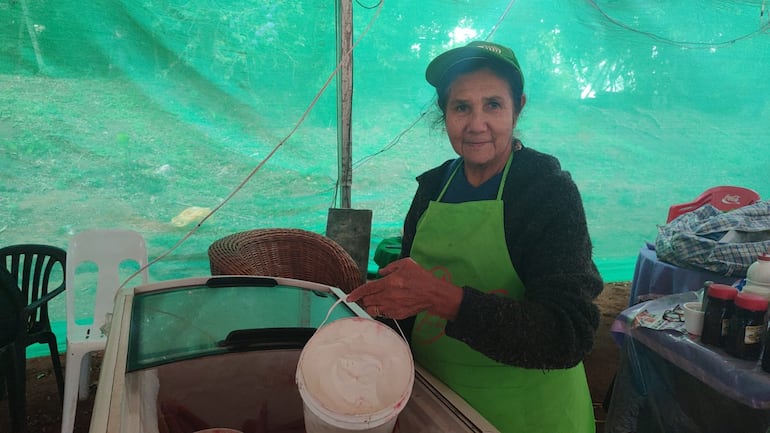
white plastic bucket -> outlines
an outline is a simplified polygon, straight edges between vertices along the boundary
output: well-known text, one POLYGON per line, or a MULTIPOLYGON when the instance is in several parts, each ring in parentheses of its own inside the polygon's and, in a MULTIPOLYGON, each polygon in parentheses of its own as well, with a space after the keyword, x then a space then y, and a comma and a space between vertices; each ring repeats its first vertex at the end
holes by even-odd
POLYGON ((414 365, 410 350, 403 338, 390 328, 375 320, 355 317, 336 320, 318 329, 305 346, 299 358, 296 375, 296 382, 303 401, 306 433, 339 433, 353 431, 363 433, 392 433, 399 414, 410 398, 414 381, 414 365))
POLYGON ((238 430, 227 428, 207 428, 207 429, 195 431, 194 433, 243 433, 239 430, 238 430))

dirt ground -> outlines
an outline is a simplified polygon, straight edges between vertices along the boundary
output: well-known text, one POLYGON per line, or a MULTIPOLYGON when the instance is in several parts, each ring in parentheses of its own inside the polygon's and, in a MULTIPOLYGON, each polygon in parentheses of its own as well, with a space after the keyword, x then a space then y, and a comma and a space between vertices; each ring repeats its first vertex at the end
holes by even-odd
MULTIPOLYGON (((589 386, 594 404, 597 423, 597 433, 602 433, 606 413, 601 406, 619 363, 619 350, 610 335, 609 329, 616 316, 627 307, 631 283, 607 283, 603 292, 596 300, 601 312, 601 323, 598 331, 594 349, 584 362, 589 386)), ((55 378, 52 373, 50 357, 41 357, 28 360, 27 369, 27 424, 29 433, 51 433, 60 431, 62 405, 57 392, 55 378)), ((92 365, 92 390, 88 400, 78 403, 74 433, 87 433, 89 429, 90 419, 99 372, 100 356, 97 355, 92 365)), ((7 400, 0 401, 0 432, 10 432, 10 420, 7 400)), ((65 357, 61 357, 64 366, 65 357)))
POLYGON ((618 368, 620 359, 620 349, 612 338, 610 332, 610 328, 618 314, 628 307, 630 292, 630 281, 620 283, 606 283, 602 293, 596 300, 601 312, 601 319, 593 350, 586 358, 584 362, 588 383, 594 404, 597 433, 603 433, 604 422, 606 418, 606 413, 602 405, 618 368))

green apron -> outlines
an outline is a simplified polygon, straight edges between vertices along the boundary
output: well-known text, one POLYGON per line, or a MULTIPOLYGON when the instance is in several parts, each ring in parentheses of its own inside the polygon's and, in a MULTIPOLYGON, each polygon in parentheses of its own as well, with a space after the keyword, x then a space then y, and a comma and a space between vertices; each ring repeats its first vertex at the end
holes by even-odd
MULTIPOLYGON (((496 362, 459 341, 444 335, 445 320, 424 312, 417 315, 412 335, 412 344, 415 360, 462 397, 502 433, 582 433, 595 431, 592 403, 582 362, 573 368, 546 371, 520 368, 496 362)), ((432 201, 418 223, 410 256, 417 262, 436 276, 449 281, 457 286, 470 286, 483 291, 517 299, 523 296, 525 289, 510 260, 504 233, 502 191, 510 165, 510 158, 504 170, 496 200, 473 201, 453 204, 440 202, 457 169, 453 173, 436 201, 432 201)))

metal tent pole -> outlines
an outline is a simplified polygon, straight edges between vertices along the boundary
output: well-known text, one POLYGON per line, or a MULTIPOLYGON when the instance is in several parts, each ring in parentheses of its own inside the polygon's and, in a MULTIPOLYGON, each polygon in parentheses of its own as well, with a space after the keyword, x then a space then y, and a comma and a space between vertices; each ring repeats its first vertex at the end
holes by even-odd
POLYGON ((339 158, 338 169, 340 208, 351 208, 352 166, 352 151, 351 128, 353 81, 353 75, 352 46, 353 42, 352 33, 353 26, 352 19, 352 0, 339 0, 337 4, 337 61, 340 66, 337 75, 337 118, 338 152, 339 158))
POLYGON ((353 43, 352 0, 338 0, 336 9, 337 21, 337 61, 340 66, 337 75, 337 120, 338 142, 338 176, 339 208, 330 208, 327 221, 326 236, 340 244, 356 262, 364 280, 367 276, 371 233, 372 211, 352 209, 351 204, 352 174, 352 150, 351 127, 353 84, 353 72, 352 49, 353 43))

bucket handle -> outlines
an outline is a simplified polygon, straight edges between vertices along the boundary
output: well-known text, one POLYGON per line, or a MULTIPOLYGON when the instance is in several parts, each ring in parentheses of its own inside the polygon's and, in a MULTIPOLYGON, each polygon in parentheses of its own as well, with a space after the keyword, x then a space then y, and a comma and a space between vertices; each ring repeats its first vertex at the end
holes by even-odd
MULTIPOLYGON (((342 302, 348 304, 347 299, 347 294, 339 298, 329 309, 324 319, 318 327, 316 331, 325 325, 329 318, 333 310, 342 302)), ((394 323, 400 334, 403 339, 408 343, 408 339, 406 337, 397 320, 391 319, 394 323)), ((373 317, 369 320, 375 320, 373 317)))

